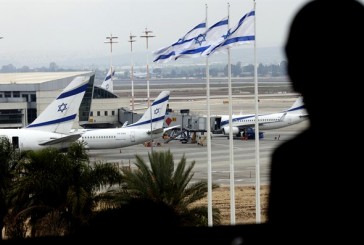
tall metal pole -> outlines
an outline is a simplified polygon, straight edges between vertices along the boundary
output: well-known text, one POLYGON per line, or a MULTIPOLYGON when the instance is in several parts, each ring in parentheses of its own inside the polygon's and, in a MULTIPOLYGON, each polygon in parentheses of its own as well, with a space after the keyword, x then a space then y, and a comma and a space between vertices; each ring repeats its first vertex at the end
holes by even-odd
MULTIPOLYGON (((206 57, 206 89, 207 111, 207 121, 206 125, 207 129, 207 156, 208 162, 207 166, 208 180, 208 191, 207 195, 208 205, 208 226, 213 226, 213 220, 212 199, 212 184, 211 153, 211 132, 210 99, 210 87, 209 80, 210 82, 209 67, 209 59, 210 58, 206 57)), ((206 3, 205 5, 205 21, 207 27, 208 25, 208 7, 206 3)))
POLYGON ((148 108, 150 105, 150 99, 149 82, 150 77, 149 72, 149 65, 148 48, 148 39, 154 37, 156 37, 149 34, 153 32, 148 30, 147 29, 146 27, 144 33, 146 34, 139 37, 146 38, 146 42, 147 56, 147 66, 146 64, 147 72, 147 92, 148 108))
POLYGON ((134 38, 137 36, 133 36, 130 32, 130 34, 128 42, 130 42, 131 52, 131 76, 130 74, 131 78, 132 98, 132 112, 134 112, 134 82, 133 80, 134 78, 133 73, 134 75, 133 65, 134 67, 133 56, 133 42, 137 41, 134 38))
POLYGON ((112 35, 111 33, 109 37, 107 37, 105 38, 109 40, 103 42, 105 43, 109 43, 110 45, 110 67, 112 67, 112 45, 113 43, 117 43, 118 42, 113 40, 118 38, 119 37, 112 36, 112 35))
POLYGON ((261 212, 260 191, 260 159, 259 155, 260 151, 259 146, 260 139, 259 138, 259 124, 258 120, 259 118, 259 108, 258 103, 259 99, 258 94, 258 85, 257 68, 256 47, 257 38, 256 31, 256 4, 255 0, 254 1, 254 9, 255 13, 254 18, 254 33, 255 37, 254 44, 254 89, 255 111, 255 162, 256 188, 255 186, 256 192, 256 223, 261 223, 261 212))
POLYGON ((149 38, 156 37, 149 34, 153 32, 151 31, 146 28, 144 32, 146 34, 139 37, 146 38, 146 42, 147 58, 147 66, 146 64, 147 72, 147 94, 148 108, 150 108, 150 118, 151 118, 150 122, 151 132, 150 131, 151 139, 151 152, 153 152, 153 141, 152 130, 153 132, 152 124, 153 120, 152 115, 152 109, 150 101, 150 97, 149 82, 150 77, 149 74, 149 65, 148 48, 148 42, 149 38))
MULTIPOLYGON (((230 170, 230 225, 235 225, 236 221, 235 212, 235 184, 234 163, 233 135, 232 124, 232 94, 231 73, 231 61, 230 52, 230 48, 229 46, 227 50, 228 54, 228 74, 229 106, 229 148, 230 170)), ((227 6, 228 8, 228 17, 230 21, 230 5, 229 2, 227 6)), ((230 24, 229 23, 228 26, 228 30, 230 26, 230 24)))

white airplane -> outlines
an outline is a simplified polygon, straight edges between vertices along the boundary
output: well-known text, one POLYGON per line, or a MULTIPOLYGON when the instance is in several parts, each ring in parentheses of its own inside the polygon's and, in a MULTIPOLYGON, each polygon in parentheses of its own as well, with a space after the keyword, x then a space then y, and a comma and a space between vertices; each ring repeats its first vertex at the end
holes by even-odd
POLYGON ((112 66, 111 66, 103 82, 100 87, 111 92, 113 92, 113 76, 115 75, 115 71, 112 66))
POLYGON ((47 147, 54 147, 60 149, 66 149, 70 144, 82 136, 79 134, 74 134, 70 135, 69 133, 72 128, 75 119, 79 110, 80 105, 88 85, 89 77, 85 76, 78 76, 71 81, 70 83, 56 99, 30 124, 24 128, 16 129, 0 129, 0 137, 7 137, 15 148, 17 148, 22 151, 31 150, 38 150, 47 147))
POLYGON ((141 144, 163 136, 164 132, 172 128, 163 128, 170 91, 162 91, 149 108, 144 113, 142 117, 136 122, 128 125, 124 123, 122 127, 118 128, 90 129, 82 130, 82 137, 78 140, 84 142, 86 149, 108 149, 121 148, 133 145, 141 144))
MULTIPOLYGON (((303 103, 302 96, 299 96, 294 103, 290 108, 284 111, 276 113, 264 114, 258 116, 259 129, 264 130, 269 130, 281 128, 300 123, 308 118, 308 115, 303 103)), ((232 115, 232 131, 234 136, 241 136, 241 132, 246 132, 249 128, 254 129, 255 125, 255 114, 243 114, 239 115, 232 115)), ((229 135, 230 130, 229 123, 229 115, 222 115, 220 125, 221 132, 225 135, 229 135)))

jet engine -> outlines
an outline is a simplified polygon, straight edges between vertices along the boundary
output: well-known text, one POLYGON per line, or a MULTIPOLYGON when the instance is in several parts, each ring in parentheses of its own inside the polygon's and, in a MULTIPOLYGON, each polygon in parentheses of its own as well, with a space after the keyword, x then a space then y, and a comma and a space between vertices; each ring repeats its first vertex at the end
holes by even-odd
MULTIPOLYGON (((233 136, 239 136, 240 131, 238 127, 232 127, 232 132, 233 136)), ((229 135, 230 131, 230 127, 228 126, 224 126, 222 130, 224 135, 229 135)))

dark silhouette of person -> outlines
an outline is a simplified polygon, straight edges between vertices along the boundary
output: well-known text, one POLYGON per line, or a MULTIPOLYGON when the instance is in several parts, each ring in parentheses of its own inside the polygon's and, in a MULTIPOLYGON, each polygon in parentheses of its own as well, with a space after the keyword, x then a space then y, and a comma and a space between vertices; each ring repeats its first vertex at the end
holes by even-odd
POLYGON ((363 163, 361 141, 363 133, 360 117, 363 93, 359 86, 364 80, 364 51, 364 7, 360 2, 352 0, 313 0, 302 6, 293 19, 288 34, 285 49, 290 80, 294 90, 302 95, 305 106, 309 116, 309 126, 293 138, 283 143, 276 148, 271 157, 270 189, 268 207, 268 222, 277 242, 291 244, 299 243, 316 244, 333 242, 337 243, 352 244, 351 241, 362 240, 363 235, 360 229, 363 215, 362 186, 363 173, 360 169, 363 163))

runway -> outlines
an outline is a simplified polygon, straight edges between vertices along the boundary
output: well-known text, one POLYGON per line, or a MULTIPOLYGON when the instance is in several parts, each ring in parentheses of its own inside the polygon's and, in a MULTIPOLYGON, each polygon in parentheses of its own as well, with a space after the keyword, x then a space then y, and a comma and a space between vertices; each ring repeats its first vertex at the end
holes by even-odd
MULTIPOLYGON (((263 131, 265 137, 259 140, 259 158, 255 157, 255 140, 247 140, 233 139, 233 148, 234 158, 230 161, 229 146, 229 141, 226 136, 214 135, 211 140, 211 162, 212 182, 219 185, 229 185, 230 181, 230 165, 234 166, 234 181, 236 185, 255 185, 256 161, 258 159, 260 168, 260 184, 269 184, 269 173, 270 157, 274 149, 280 144, 294 136, 307 127, 307 123, 304 122, 299 124, 280 129, 263 131)), ((184 144, 177 140, 170 141, 169 143, 164 144, 162 139, 160 139, 161 146, 154 146, 153 151, 161 151, 170 150, 173 154, 176 166, 183 155, 185 155, 188 164, 195 160, 195 165, 193 169, 194 175, 192 181, 201 180, 207 180, 208 164, 207 146, 202 146, 195 143, 188 143, 184 144)), ((134 166, 136 153, 141 156, 148 162, 148 153, 152 149, 143 145, 137 145, 119 149, 101 150, 89 150, 90 161, 114 162, 120 166, 134 166)))

